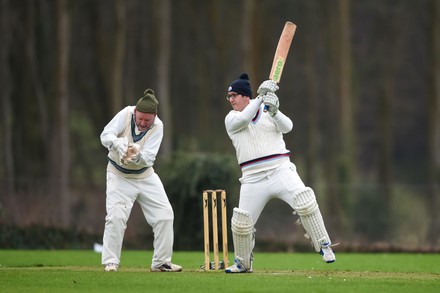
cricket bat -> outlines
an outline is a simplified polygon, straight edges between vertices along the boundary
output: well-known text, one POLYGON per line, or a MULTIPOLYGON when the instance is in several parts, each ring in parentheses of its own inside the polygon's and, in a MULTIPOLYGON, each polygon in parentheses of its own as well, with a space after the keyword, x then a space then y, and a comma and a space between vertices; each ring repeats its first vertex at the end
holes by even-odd
MULTIPOLYGON (((293 23, 288 20, 285 24, 282 32, 278 42, 273 61, 271 70, 268 78, 278 83, 280 82, 283 71, 288 54, 297 26, 293 23)), ((265 111, 267 111, 267 106, 265 106, 265 111)))

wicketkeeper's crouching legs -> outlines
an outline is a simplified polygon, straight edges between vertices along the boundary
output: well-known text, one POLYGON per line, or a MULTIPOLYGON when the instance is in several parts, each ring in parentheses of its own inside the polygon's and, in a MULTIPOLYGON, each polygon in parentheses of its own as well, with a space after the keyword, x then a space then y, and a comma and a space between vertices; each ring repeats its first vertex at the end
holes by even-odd
POLYGON ((252 252, 255 245, 255 231, 251 214, 244 210, 238 208, 234 208, 233 212, 233 216, 231 222, 231 228, 233 239, 235 254, 235 259, 233 265, 225 269, 225 273, 239 273, 252 272, 252 268, 253 254, 252 252))
POLYGON ((293 206, 300 218, 301 223, 309 236, 316 251, 321 254, 325 262, 330 263, 335 261, 335 256, 331 248, 331 240, 326 230, 322 216, 317 203, 315 195, 312 189, 308 187, 296 192, 293 202, 293 206))

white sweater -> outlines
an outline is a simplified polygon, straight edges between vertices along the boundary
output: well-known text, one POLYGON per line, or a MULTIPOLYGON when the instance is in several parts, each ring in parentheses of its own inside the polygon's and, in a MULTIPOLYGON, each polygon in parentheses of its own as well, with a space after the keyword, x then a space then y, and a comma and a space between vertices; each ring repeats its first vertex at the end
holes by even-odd
POLYGON ((225 124, 227 132, 236 150, 237 159, 242 169, 243 175, 247 175, 276 168, 282 165, 287 160, 290 153, 287 149, 282 135, 291 131, 293 127, 293 122, 288 117, 278 110, 277 114, 272 118, 268 112, 263 112, 262 98, 258 97, 250 101, 249 105, 242 111, 231 110, 225 118, 225 124))
POLYGON ((115 116, 105 127, 100 137, 102 143, 109 151, 108 157, 109 161, 107 168, 107 171, 115 173, 127 178, 144 178, 151 175, 153 172, 153 166, 163 138, 163 123, 156 115, 153 125, 145 132, 140 132, 134 122, 133 114, 134 112, 135 106, 127 106, 115 115, 115 116), (134 142, 140 145, 140 152, 141 156, 139 164, 130 163, 122 165, 119 159, 119 155, 113 146, 113 141, 120 137, 126 137, 129 142, 134 142))

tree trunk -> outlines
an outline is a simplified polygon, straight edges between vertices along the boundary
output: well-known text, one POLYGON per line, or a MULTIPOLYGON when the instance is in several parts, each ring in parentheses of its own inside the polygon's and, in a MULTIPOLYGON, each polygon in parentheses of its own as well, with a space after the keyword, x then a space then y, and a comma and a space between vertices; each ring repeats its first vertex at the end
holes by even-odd
POLYGON ((339 45, 337 60, 338 65, 337 67, 339 79, 338 94, 340 101, 341 112, 340 131, 341 143, 342 143, 340 151, 342 155, 340 163, 340 181, 343 187, 342 192, 346 205, 349 200, 351 192, 350 187, 353 181, 355 172, 355 153, 356 147, 354 133, 354 128, 355 124, 353 112, 354 106, 351 88, 352 80, 351 58, 352 54, 351 49, 350 26, 350 0, 339 0, 338 6, 339 14, 339 21, 337 26, 338 34, 338 38, 336 41, 339 45))
POLYGON ((171 51, 172 46, 171 33, 172 26, 171 11, 172 9, 170 0, 162 0, 157 2, 159 10, 159 35, 158 68, 157 67, 158 75, 158 88, 157 92, 159 103, 159 112, 164 124, 164 135, 161 147, 161 156, 166 159, 169 158, 173 147, 173 120, 170 92, 170 85, 171 51))
POLYGON ((32 93, 34 93, 37 102, 37 106, 39 114, 41 121, 41 134, 42 140, 46 142, 50 140, 49 129, 49 113, 47 102, 45 98, 46 94, 44 90, 40 74, 39 73, 39 67, 38 58, 36 55, 37 42, 35 33, 36 21, 35 17, 36 5, 39 3, 32 0, 28 0, 27 10, 28 16, 26 32, 27 33, 26 44, 26 52, 30 78, 33 89, 32 93))
POLYGON ((71 204, 69 191, 70 157, 69 122, 69 65, 70 29, 69 0, 59 0, 57 3, 57 44, 58 54, 57 56, 55 84, 56 88, 55 104, 56 118, 54 122, 54 136, 51 157, 54 182, 55 191, 54 195, 60 197, 60 204, 61 224, 66 227, 70 224, 70 204, 71 204))
POLYGON ((440 50, 440 2, 436 0, 431 0, 431 9, 432 29, 430 53, 431 62, 430 81, 431 90, 428 97, 427 107, 428 117, 428 183, 430 187, 427 191, 427 200, 428 212, 430 219, 427 241, 433 247, 439 244, 440 236, 440 218, 438 212, 440 208, 440 120, 440 58, 439 54, 440 50))
POLYGON ((377 126, 379 143, 378 158, 379 163, 377 173, 377 181, 379 185, 379 191, 382 195, 378 203, 383 209, 381 212, 383 219, 381 233, 377 237, 381 239, 386 239, 392 229, 392 209, 394 178, 394 162, 393 157, 394 151, 394 115, 393 110, 396 104, 396 83, 395 79, 399 66, 402 61, 402 47, 403 36, 401 28, 404 22, 404 10, 402 4, 394 6, 391 13, 385 13, 381 20, 384 25, 383 36, 379 45, 383 47, 382 52, 384 52, 380 72, 382 75, 380 87, 381 87, 378 106, 379 122, 377 126))
POLYGON ((333 230, 338 231, 346 231, 350 228, 347 219, 346 213, 349 209, 351 194, 350 186, 352 183, 352 174, 354 170, 354 158, 353 154, 354 150, 353 110, 351 88, 351 57, 350 34, 350 0, 338 0, 336 11, 331 16, 330 22, 331 32, 330 37, 331 55, 331 71, 335 72, 334 77, 331 81, 330 87, 335 86, 331 90, 334 94, 329 106, 329 110, 332 116, 330 119, 336 122, 330 128, 329 143, 330 153, 327 159, 326 175, 330 187, 328 191, 327 203, 328 203, 327 209, 332 212, 332 219, 330 222, 333 230))
MULTIPOLYGON (((304 63, 304 76, 307 87, 306 88, 306 100, 308 108, 307 114, 308 122, 308 129, 307 133, 308 137, 305 172, 306 175, 304 179, 306 185, 313 186, 315 190, 319 181, 318 169, 320 169, 319 142, 320 128, 319 130, 318 95, 318 88, 316 84, 319 77, 317 70, 317 65, 315 62, 317 57, 316 48, 316 44, 314 41, 317 37, 312 33, 317 29, 318 25, 313 25, 319 22, 317 13, 310 13, 311 17, 311 26, 302 29, 303 33, 305 50, 304 63)), ((308 11, 316 11, 317 7, 316 1, 307 1, 305 4, 308 11)))
MULTIPOLYGON (((262 65, 260 60, 256 61, 255 53, 257 50, 257 46, 255 46, 254 29, 254 17, 256 9, 255 5, 255 1, 251 0, 245 0, 243 8, 243 17, 242 38, 243 58, 244 62, 243 67, 243 72, 247 72, 250 79, 250 83, 252 88, 256 88, 258 85, 257 77, 258 67, 262 65)), ((254 96, 257 94, 253 92, 254 96)))
POLYGON ((125 57, 126 35, 126 7, 125 0, 116 0, 115 3, 116 25, 114 49, 114 55, 112 75, 111 92, 110 94, 112 99, 112 110, 114 114, 120 111, 123 106, 123 94, 122 87, 123 81, 124 63, 125 57))
POLYGON ((15 173, 15 168, 13 158, 12 131, 13 120, 11 100, 12 82, 8 59, 9 58, 11 39, 11 24, 9 0, 1 0, 0 15, 0 65, 0 83, 2 87, 1 101, 2 109, 0 134, 4 145, 0 147, 3 151, 2 156, 3 165, 3 170, 0 171, 1 176, 7 180, 4 181, 5 185, 5 191, 8 195, 12 195, 15 189, 13 180, 15 173))

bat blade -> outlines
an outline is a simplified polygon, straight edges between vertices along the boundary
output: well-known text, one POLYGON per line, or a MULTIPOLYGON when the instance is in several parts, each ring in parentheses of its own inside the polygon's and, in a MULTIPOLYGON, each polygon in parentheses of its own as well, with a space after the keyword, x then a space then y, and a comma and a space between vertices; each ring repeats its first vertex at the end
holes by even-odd
POLYGON ((280 82, 281 78, 290 47, 297 27, 293 22, 287 21, 284 26, 283 30, 279 39, 277 47, 275 53, 271 70, 269 75, 269 79, 273 80, 278 83, 280 82))

